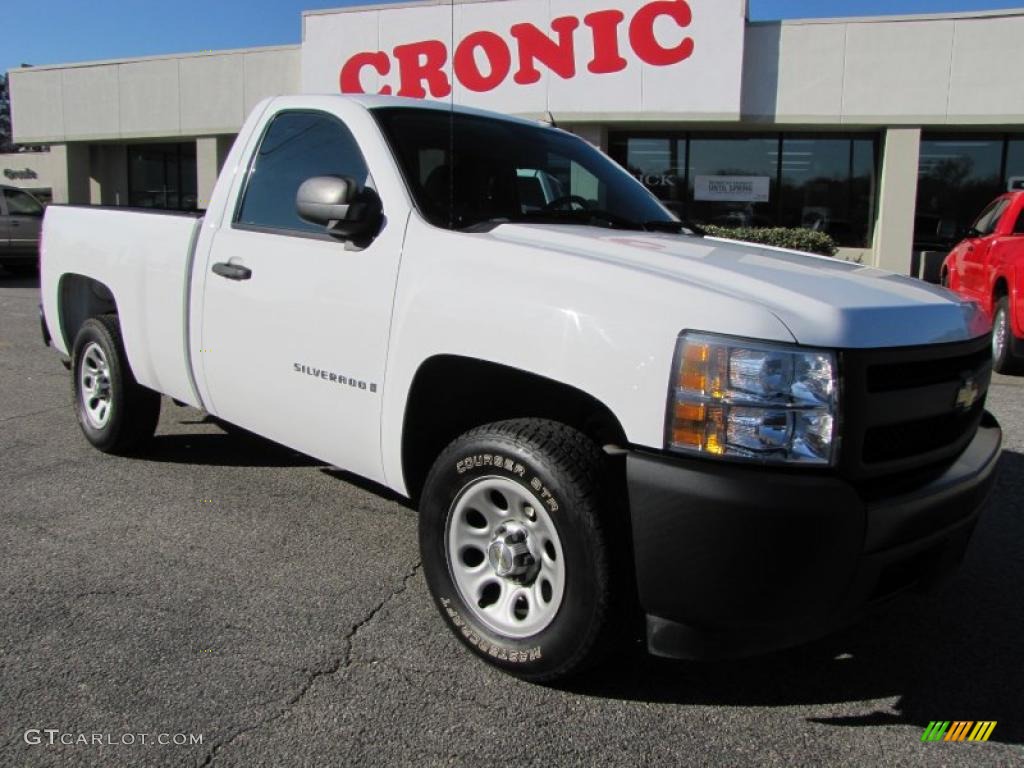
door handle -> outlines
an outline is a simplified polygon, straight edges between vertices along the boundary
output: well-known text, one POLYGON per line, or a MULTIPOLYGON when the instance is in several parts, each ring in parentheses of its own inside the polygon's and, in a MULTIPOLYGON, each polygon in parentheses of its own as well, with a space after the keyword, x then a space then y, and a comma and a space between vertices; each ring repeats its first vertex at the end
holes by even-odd
POLYGON ((252 270, 240 265, 225 263, 218 263, 213 266, 212 271, 216 274, 227 279, 238 281, 245 281, 251 279, 252 275, 252 270))
POLYGON ((10 222, 10 226, 13 227, 20 227, 22 223, 16 220, 11 220, 10 222))

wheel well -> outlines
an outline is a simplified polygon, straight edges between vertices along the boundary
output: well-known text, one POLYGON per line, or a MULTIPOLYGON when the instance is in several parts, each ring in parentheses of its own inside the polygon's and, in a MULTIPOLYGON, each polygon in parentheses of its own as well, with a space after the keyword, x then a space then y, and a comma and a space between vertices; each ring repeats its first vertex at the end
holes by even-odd
POLYGON ((70 354, 75 338, 85 321, 98 315, 117 313, 116 303, 112 293, 107 286, 92 278, 75 274, 66 274, 61 278, 59 289, 58 319, 61 333, 67 349, 70 354))
POLYGON ((592 438, 599 445, 625 445, 627 441, 623 428, 610 409, 595 398, 575 388, 541 376, 510 367, 457 356, 437 356, 425 362, 415 376, 407 402, 403 430, 402 461, 408 496, 417 499, 435 458, 456 438, 475 426, 522 417, 546 418, 572 426, 592 438))
POLYGON ((994 293, 994 301, 998 301, 999 299, 1009 295, 1008 284, 1005 278, 1001 277, 995 282, 994 293))

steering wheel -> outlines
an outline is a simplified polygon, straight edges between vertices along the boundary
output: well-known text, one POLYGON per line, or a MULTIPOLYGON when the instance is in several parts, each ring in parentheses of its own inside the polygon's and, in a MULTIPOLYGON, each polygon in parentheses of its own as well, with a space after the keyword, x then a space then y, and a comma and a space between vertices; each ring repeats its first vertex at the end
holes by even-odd
POLYGON ((543 206, 543 211, 551 211, 558 210, 564 207, 571 211, 574 205, 579 206, 579 210, 586 211, 590 209, 590 204, 586 199, 576 195, 567 195, 555 199, 543 206))

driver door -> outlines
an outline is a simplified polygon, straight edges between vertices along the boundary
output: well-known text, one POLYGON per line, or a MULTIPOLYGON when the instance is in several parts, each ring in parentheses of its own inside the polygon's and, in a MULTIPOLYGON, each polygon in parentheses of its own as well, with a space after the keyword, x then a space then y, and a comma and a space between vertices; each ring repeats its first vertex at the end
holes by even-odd
POLYGON ((323 226, 301 220, 296 209, 296 193, 301 183, 315 176, 346 176, 355 180, 360 189, 374 186, 370 170, 350 130, 336 115, 318 111, 282 111, 271 119, 251 162, 237 209, 216 233, 208 256, 202 320, 202 349, 198 350, 209 408, 217 417, 370 479, 381 480, 380 418, 390 317, 403 235, 401 223, 385 221, 374 239, 357 247, 329 235, 323 226))
POLYGON ((965 244, 962 260, 961 278, 963 290, 971 296, 983 301, 988 297, 989 291, 986 266, 994 238, 994 232, 1011 201, 1005 198, 996 201, 981 215, 974 225, 972 235, 965 244))

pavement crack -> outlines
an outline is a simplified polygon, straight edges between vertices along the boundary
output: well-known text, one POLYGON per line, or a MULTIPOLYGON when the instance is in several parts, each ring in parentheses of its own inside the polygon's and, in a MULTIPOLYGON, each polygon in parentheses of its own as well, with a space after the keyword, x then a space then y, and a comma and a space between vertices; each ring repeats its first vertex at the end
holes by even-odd
POLYGON ((199 766, 205 768, 212 765, 220 752, 240 737, 272 723, 291 712, 301 703, 318 679, 335 675, 353 665, 352 654, 354 642, 357 635, 375 619, 389 603, 407 590, 411 582, 418 574, 422 567, 422 562, 417 562, 402 578, 397 587, 381 600, 361 619, 353 625, 343 638, 343 653, 318 669, 303 668, 306 677, 295 694, 282 704, 278 709, 253 723, 238 728, 222 740, 215 743, 199 766))

